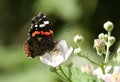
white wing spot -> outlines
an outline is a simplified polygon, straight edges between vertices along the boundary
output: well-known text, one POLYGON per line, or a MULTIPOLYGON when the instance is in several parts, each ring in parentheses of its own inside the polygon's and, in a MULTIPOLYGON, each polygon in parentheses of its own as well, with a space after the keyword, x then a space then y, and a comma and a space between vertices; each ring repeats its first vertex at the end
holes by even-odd
POLYGON ((37 23, 36 25, 35 23, 35 27, 38 27, 37 23))
POLYGON ((40 24, 39 27, 45 27, 45 24, 40 24))
POLYGON ((43 18, 46 18, 46 16, 43 16, 43 18))
POLYGON ((44 21, 44 24, 49 24, 49 21, 44 21))

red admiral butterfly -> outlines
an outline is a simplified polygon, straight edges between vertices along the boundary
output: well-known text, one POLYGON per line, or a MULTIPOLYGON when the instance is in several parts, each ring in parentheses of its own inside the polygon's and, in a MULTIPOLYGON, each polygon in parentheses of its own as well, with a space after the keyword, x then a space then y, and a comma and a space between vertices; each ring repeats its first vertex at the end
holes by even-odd
POLYGON ((39 55, 40 56, 44 55, 47 51, 49 51, 53 49, 55 45, 55 43, 53 39, 53 35, 54 33, 50 25, 48 20, 47 20, 45 15, 44 14, 40 12, 38 15, 39 16, 33 17, 33 18, 31 22, 31 28, 29 29, 28 38, 25 42, 24 45, 24 49, 25 53, 28 57, 32 57, 33 58, 39 55))

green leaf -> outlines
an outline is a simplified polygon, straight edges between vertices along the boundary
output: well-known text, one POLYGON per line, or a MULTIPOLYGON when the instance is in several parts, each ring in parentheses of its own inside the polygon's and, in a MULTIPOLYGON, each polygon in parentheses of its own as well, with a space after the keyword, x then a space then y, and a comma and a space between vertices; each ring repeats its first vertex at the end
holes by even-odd
POLYGON ((60 67, 57 69, 57 71, 62 78, 64 78, 64 80, 62 79, 63 81, 65 81, 65 82, 97 82, 97 78, 93 76, 86 74, 86 73, 83 73, 80 71, 80 69, 72 67, 70 69, 68 66, 63 66, 62 64, 61 68, 60 67), (61 70, 62 69, 62 71, 61 70), (62 72, 62 71, 64 71, 62 72), (63 73, 64 72, 64 74, 63 73), (68 79, 70 79, 68 80, 68 79))
POLYGON ((73 82, 97 82, 97 79, 94 77, 85 73, 83 73, 77 68, 73 68, 72 71, 72 79, 71 77, 72 81, 73 82))

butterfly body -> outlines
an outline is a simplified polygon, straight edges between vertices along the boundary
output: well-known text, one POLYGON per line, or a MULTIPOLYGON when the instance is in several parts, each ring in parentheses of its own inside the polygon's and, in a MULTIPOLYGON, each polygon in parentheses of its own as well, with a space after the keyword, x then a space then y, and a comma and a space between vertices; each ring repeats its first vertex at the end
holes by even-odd
POLYGON ((28 33, 28 38, 25 42, 24 45, 24 49, 25 53, 28 57, 32 57, 33 58, 39 55, 40 56, 44 55, 46 52, 52 50, 54 48, 55 44, 53 35, 54 33, 51 27, 50 26, 49 22, 46 18, 46 16, 42 13, 41 12, 37 15, 39 16, 33 17, 32 21, 31 26, 28 33))

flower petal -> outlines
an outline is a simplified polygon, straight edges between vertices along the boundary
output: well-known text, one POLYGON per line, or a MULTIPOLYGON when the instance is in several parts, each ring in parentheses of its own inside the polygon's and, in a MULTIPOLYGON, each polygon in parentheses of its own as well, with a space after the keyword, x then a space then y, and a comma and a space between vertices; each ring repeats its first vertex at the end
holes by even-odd
POLYGON ((71 54, 73 50, 73 48, 71 47, 68 49, 67 45, 65 40, 60 40, 62 41, 59 41, 56 45, 54 49, 46 53, 42 56, 40 56, 40 60, 44 63, 53 67, 55 67, 62 63, 63 62, 68 59, 68 58, 71 54))
POLYGON ((106 74, 101 77, 103 81, 104 80, 106 82, 113 82, 111 81, 112 75, 113 74, 106 74))

